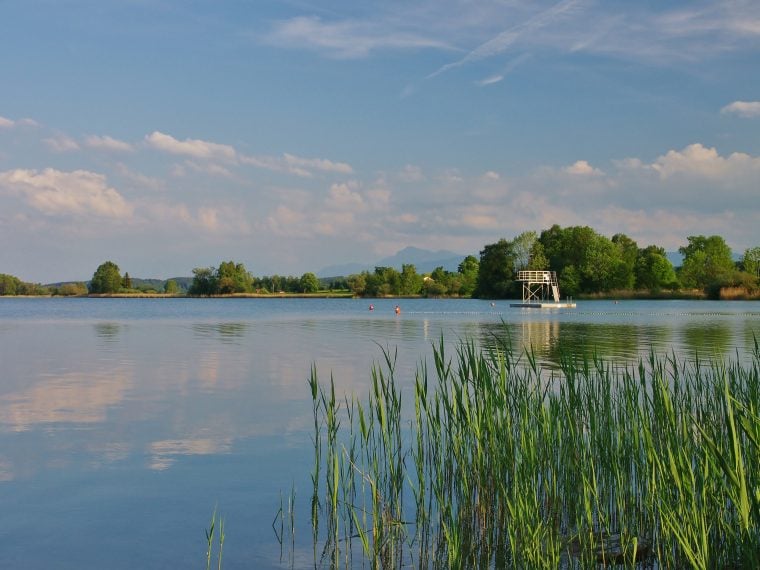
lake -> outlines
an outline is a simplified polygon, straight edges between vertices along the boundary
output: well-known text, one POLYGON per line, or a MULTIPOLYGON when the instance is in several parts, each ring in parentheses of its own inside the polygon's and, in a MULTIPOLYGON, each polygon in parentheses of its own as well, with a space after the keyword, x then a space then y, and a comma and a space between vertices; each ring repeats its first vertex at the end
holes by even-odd
POLYGON ((544 310, 510 308, 508 303, 473 300, 235 299, 0 299, 0 514, 0 568, 205 568, 205 531, 215 507, 225 520, 224 568, 313 568, 309 523, 310 471, 312 463, 311 398, 306 382, 313 364, 324 383, 333 377, 338 397, 367 395, 372 364, 383 359, 382 349, 397 351, 397 376, 403 389, 411 389, 415 369, 442 336, 451 349, 462 339, 472 339, 485 346, 508 340, 516 348, 532 347, 546 371, 556 370, 562 353, 588 354, 631 365, 651 351, 687 358, 729 358, 747 360, 760 333, 760 302, 664 301, 580 301, 576 309, 544 310), (282 501, 295 489, 297 528, 295 549, 282 551, 271 525, 282 501))

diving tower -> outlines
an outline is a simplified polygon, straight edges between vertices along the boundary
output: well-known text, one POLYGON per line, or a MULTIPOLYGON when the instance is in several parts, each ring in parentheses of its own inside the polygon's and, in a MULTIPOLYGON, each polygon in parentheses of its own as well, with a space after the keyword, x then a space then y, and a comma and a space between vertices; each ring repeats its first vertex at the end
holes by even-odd
POLYGON ((523 271, 518 271, 517 281, 522 282, 522 302, 509 304, 512 307, 531 308, 575 308, 577 304, 567 301, 561 303, 557 276, 555 271, 531 270, 525 270, 523 271))

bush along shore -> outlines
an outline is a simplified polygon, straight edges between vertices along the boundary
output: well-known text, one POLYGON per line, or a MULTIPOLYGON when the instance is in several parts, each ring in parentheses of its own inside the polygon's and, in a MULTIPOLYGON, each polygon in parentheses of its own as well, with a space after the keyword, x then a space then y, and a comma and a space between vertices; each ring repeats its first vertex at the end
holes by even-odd
POLYGON ((749 360, 725 362, 652 356, 635 366, 620 367, 598 359, 565 358, 559 371, 542 370, 531 351, 517 356, 508 346, 484 350, 465 340, 452 357, 445 353, 443 339, 433 353, 434 378, 424 363, 419 366, 412 389, 402 393, 394 373, 395 355, 385 350, 383 364, 372 367, 370 392, 366 400, 337 397, 333 385, 321 385, 315 368, 311 375, 315 437, 311 518, 316 566, 391 568, 594 568, 602 566, 633 568, 760 568, 760 351, 757 344, 749 360))

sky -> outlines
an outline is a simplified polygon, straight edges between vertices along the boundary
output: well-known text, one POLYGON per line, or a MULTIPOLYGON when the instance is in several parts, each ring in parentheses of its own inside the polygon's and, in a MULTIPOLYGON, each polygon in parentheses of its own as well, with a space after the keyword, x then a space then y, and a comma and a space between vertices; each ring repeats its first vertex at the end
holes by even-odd
POLYGON ((298 275, 334 264, 375 261, 408 246, 476 255, 488 243, 553 226, 588 225, 607 237, 623 232, 644 247, 653 243, 675 252, 692 235, 722 235, 735 253, 760 245, 760 1, 431 0, 281 0, 0 0, 0 271, 37 283, 89 279, 99 264, 109 259, 133 277, 158 278, 192 275, 192 268, 215 266, 226 259, 241 262, 255 275, 298 275))

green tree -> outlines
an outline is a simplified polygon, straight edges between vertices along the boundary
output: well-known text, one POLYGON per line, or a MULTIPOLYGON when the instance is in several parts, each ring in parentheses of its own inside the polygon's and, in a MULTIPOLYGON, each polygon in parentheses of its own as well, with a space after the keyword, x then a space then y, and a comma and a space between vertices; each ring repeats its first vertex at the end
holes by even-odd
POLYGON ((566 265, 563 269, 561 274, 558 279, 560 289, 563 294, 567 296, 573 296, 578 294, 581 290, 580 283, 580 277, 579 273, 574 265, 566 265))
POLYGON ((647 289, 656 291, 665 288, 672 288, 677 285, 677 281, 675 271, 672 264, 667 257, 664 248, 659 247, 654 245, 650 245, 645 248, 640 250, 635 265, 635 284, 637 289, 647 289))
POLYGON ((679 248, 679 252, 684 256, 680 274, 681 283, 686 287, 701 288, 714 287, 732 279, 735 268, 730 248, 722 237, 715 235, 707 237, 701 235, 687 237, 688 245, 679 248))
POLYGON ((449 276, 442 266, 437 266, 429 277, 424 280, 424 289, 426 297, 438 297, 450 294, 449 283, 449 276))
POLYGON ((66 283, 61 285, 55 293, 56 294, 62 296, 75 296, 86 295, 88 291, 85 283, 79 282, 74 283, 66 283))
POLYGON ((639 253, 639 249, 638 245, 634 240, 622 233, 614 234, 611 240, 618 250, 619 256, 614 272, 614 288, 621 289, 633 289, 635 286, 635 271, 636 263, 639 253))
POLYGON ((122 280, 122 287, 125 289, 131 289, 132 287, 132 281, 130 277, 128 272, 126 272, 122 280))
POLYGON ((16 277, 12 275, 6 274, 0 274, 0 296, 14 296, 19 294, 19 290, 21 285, 21 281, 16 277))
POLYGON ((252 291, 253 278, 242 263, 236 263, 232 261, 221 262, 216 271, 216 289, 218 294, 223 294, 244 293, 252 291))
POLYGON ((574 226, 565 228, 555 225, 541 233, 539 240, 543 247, 549 269, 557 271, 562 291, 568 294, 587 293, 622 288, 629 288, 633 286, 633 268, 631 261, 636 243, 620 233, 615 242, 599 234, 588 226, 574 226), (570 271, 568 275, 564 276, 565 271, 570 271))
POLYGON ((459 294, 463 296, 472 296, 477 287, 477 283, 479 267, 479 261, 474 255, 470 255, 465 257, 458 267, 458 272, 460 276, 460 285, 459 294))
POLYGON ((541 241, 536 240, 531 249, 530 260, 527 269, 536 271, 547 270, 549 269, 549 262, 545 254, 544 247, 541 241))
POLYGON ((310 272, 307 272, 302 275, 300 279, 300 288, 301 292, 306 293, 314 293, 320 290, 320 284, 319 280, 315 274, 310 272))
POLYGON ((400 273, 393 267, 378 266, 367 280, 367 293, 371 296, 379 296, 398 295, 400 292, 400 273))
POLYGON ((480 257, 477 284, 475 295, 481 298, 506 298, 514 294, 516 273, 515 268, 515 259, 511 242, 502 238, 496 243, 486 245, 480 253, 480 257))
POLYGON ((760 247, 753 247, 745 250, 742 262, 743 270, 748 273, 755 276, 756 278, 760 278, 760 247))
POLYGON ((527 270, 530 264, 533 247, 537 240, 537 233, 534 231, 526 231, 517 236, 512 240, 511 245, 512 253, 514 257, 514 267, 516 271, 527 270))
POLYGON ((366 291, 367 283, 367 278, 369 272, 365 271, 361 273, 349 276, 348 280, 348 288, 352 291, 354 295, 360 296, 364 296, 366 291))
POLYGON ((179 293, 179 285, 174 279, 170 279, 165 282, 164 288, 164 293, 171 295, 175 295, 179 293))
POLYGON ((111 294, 119 291, 122 285, 122 280, 119 268, 116 264, 110 261, 106 261, 97 268, 89 285, 89 292, 95 294, 111 294))
POLYGON ((193 281, 188 291, 189 295, 202 296, 216 295, 217 287, 215 272, 213 267, 207 268, 193 268, 193 281))
POLYGON ((422 289, 423 280, 422 276, 417 273, 415 265, 411 264, 403 264, 401 273, 399 277, 399 295, 418 295, 422 289))

